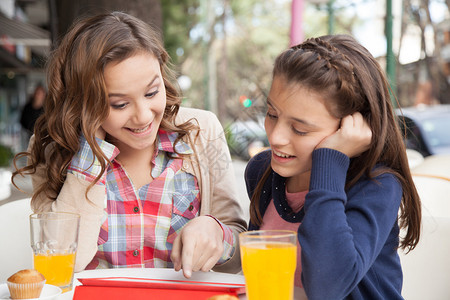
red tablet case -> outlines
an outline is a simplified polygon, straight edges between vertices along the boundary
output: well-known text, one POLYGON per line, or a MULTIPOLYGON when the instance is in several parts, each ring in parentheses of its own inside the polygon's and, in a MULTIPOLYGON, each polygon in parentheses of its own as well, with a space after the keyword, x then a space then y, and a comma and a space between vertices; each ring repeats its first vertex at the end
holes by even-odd
POLYGON ((89 300, 106 299, 110 300, 121 299, 131 299, 135 300, 146 299, 166 299, 183 300, 192 299, 205 300, 215 295, 224 294, 237 296, 239 294, 245 293, 245 284, 237 284, 205 282, 174 280, 139 278, 117 277, 110 278, 83 278, 77 279, 83 284, 75 287, 73 300, 89 300))

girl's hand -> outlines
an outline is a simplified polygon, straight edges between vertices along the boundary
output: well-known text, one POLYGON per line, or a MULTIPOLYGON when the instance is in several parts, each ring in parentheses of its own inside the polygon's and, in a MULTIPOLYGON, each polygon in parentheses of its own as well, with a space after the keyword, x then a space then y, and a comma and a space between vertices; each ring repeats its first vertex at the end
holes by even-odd
POLYGON ((350 157, 354 157, 359 155, 368 150, 371 142, 372 132, 368 124, 359 111, 351 115, 342 118, 340 128, 333 134, 327 137, 320 142, 316 148, 330 148, 341 152, 350 157))
POLYGON ((101 127, 99 127, 96 132, 95 134, 95 138, 96 137, 102 140, 105 140, 106 134, 105 130, 101 127))
POLYGON ((174 269, 178 271, 183 268, 183 273, 186 278, 190 278, 192 274, 192 271, 208 271, 215 265, 222 255, 224 249, 223 246, 223 230, 216 220, 208 216, 201 216, 193 219, 184 227, 174 241, 171 255, 171 259, 174 265, 174 269))

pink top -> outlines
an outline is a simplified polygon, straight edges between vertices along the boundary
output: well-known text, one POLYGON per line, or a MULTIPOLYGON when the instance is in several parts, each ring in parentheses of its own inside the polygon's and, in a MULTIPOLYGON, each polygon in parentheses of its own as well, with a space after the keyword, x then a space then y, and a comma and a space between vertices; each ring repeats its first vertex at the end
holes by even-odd
MULTIPOLYGON (((260 225, 260 230, 291 230, 297 232, 300 222, 292 223, 284 220, 278 213, 275 207, 272 199, 263 217, 263 221, 261 227, 260 225)), ((288 204, 295 213, 299 212, 302 208, 304 204, 306 195, 309 191, 305 191, 294 193, 290 193, 286 191, 286 199, 288 204)), ((299 244, 297 240, 297 267, 295 273, 295 278, 294 282, 296 286, 302 287, 301 278, 301 249, 299 244)))

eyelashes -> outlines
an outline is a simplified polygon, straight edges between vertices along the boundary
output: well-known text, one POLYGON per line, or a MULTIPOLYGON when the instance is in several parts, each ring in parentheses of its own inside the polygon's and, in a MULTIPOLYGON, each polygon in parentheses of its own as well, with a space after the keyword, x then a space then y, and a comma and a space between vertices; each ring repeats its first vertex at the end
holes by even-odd
POLYGON ((117 110, 125 108, 127 104, 123 103, 125 104, 111 105, 111 106, 113 109, 117 109, 117 110))
MULTIPOLYGON (((297 130, 294 126, 291 126, 291 130, 295 133, 294 134, 301 136, 303 136, 307 135, 307 132, 297 130)), ((266 115, 267 117, 272 120, 276 120, 278 117, 276 115, 272 114, 268 111, 267 110, 266 115)))
POLYGON ((297 135, 303 136, 307 135, 307 132, 300 131, 296 129, 292 126, 291 129, 292 127, 293 132, 297 135))
POLYGON ((155 96, 155 95, 159 93, 159 90, 156 90, 156 91, 145 94, 146 99, 147 98, 151 98, 155 96))
MULTIPOLYGON (((125 102, 117 104, 112 104, 110 105, 113 109, 120 110, 125 108, 130 103, 129 101, 125 101, 125 102)), ((159 93, 159 90, 155 90, 155 91, 147 93, 143 96, 148 99, 151 99, 159 93)))
POLYGON ((271 114, 268 112, 266 112, 266 116, 270 118, 271 119, 275 119, 278 117, 275 115, 271 114))

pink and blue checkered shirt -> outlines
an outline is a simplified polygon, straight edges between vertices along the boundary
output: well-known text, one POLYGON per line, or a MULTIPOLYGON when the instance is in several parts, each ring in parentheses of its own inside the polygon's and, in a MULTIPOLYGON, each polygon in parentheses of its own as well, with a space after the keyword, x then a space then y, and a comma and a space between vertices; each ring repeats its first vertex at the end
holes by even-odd
MULTIPOLYGON (((103 140, 97 139, 99 146, 112 163, 96 184, 106 185, 106 198, 104 218, 98 240, 98 251, 86 269, 130 267, 173 267, 170 257, 173 242, 180 231, 189 221, 199 215, 201 198, 196 177, 182 169, 183 160, 174 152, 174 142, 178 133, 170 133, 160 130, 158 133, 157 146, 152 162, 152 173, 153 181, 136 190, 125 170, 115 158, 119 154, 119 150, 113 145, 103 140)), ((94 181, 100 172, 100 163, 94 158, 91 148, 83 136, 80 149, 73 159, 67 171, 85 180, 94 181)), ((222 227, 224 234, 224 252, 218 264, 226 262, 233 254, 235 250, 235 238, 230 228, 216 219, 222 227)), ((175 146, 178 153, 188 155, 192 153, 192 149, 184 141, 179 141, 175 146)))

